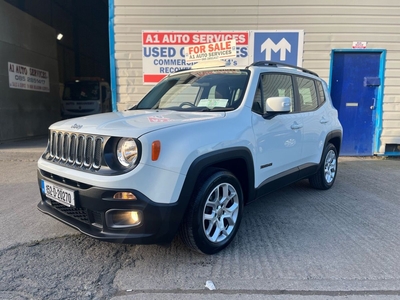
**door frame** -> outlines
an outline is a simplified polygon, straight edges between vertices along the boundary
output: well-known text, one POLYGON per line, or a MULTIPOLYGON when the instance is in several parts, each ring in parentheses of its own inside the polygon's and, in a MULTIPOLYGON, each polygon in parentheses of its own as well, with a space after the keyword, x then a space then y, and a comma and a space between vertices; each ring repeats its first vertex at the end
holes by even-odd
MULTIPOLYGON (((332 81, 332 77, 334 58, 334 54, 342 52, 351 53, 380 53, 380 63, 379 70, 380 86, 378 87, 375 108, 375 125, 372 149, 374 154, 378 154, 380 146, 380 139, 382 131, 383 111, 383 103, 385 71, 386 54, 387 50, 385 49, 374 49, 332 49, 331 52, 330 61, 329 84, 329 92, 331 89, 332 81)), ((383 155, 383 153, 380 154, 383 155)))

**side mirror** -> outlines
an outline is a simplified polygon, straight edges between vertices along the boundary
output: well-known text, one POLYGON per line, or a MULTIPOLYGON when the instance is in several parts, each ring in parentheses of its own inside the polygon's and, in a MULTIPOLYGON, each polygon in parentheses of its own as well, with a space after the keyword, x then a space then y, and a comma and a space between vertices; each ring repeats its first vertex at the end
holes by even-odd
POLYGON ((291 104, 291 98, 287 97, 271 97, 266 100, 265 105, 267 114, 268 113, 286 113, 290 112, 291 104))

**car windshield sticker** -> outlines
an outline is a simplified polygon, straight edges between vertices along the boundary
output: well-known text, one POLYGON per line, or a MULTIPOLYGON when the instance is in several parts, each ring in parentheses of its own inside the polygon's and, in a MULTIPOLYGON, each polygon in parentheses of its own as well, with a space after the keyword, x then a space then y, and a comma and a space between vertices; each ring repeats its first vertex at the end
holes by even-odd
POLYGON ((228 99, 201 99, 198 104, 199 108, 200 107, 204 106, 208 108, 221 107, 226 107, 227 103, 228 103, 228 99))

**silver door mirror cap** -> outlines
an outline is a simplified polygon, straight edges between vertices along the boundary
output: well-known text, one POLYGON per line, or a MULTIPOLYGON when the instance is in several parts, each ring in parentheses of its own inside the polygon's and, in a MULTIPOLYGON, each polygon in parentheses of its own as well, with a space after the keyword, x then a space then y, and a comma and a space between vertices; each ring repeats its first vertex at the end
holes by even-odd
POLYGON ((290 112, 291 104, 291 98, 287 97, 271 97, 266 100, 265 105, 266 103, 266 112, 284 113, 289 112, 290 112))

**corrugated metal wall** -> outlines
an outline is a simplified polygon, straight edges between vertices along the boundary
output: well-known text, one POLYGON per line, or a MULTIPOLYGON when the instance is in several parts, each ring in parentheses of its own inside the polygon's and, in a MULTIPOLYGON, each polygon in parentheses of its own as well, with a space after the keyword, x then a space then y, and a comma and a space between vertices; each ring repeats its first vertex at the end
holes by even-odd
POLYGON ((142 61, 141 34, 143 30, 304 30, 305 36, 303 66, 317 72, 324 80, 329 81, 330 55, 332 49, 350 49, 353 41, 368 41, 368 49, 377 48, 387 50, 383 112, 383 128, 379 153, 384 153, 386 144, 400 144, 400 2, 395 0, 301 0, 248 0, 244 1, 234 0, 214 0, 192 1, 173 0, 169 1, 159 0, 114 0, 114 17, 116 75, 118 107, 120 110, 130 106, 140 100, 150 87, 142 85, 142 61))

